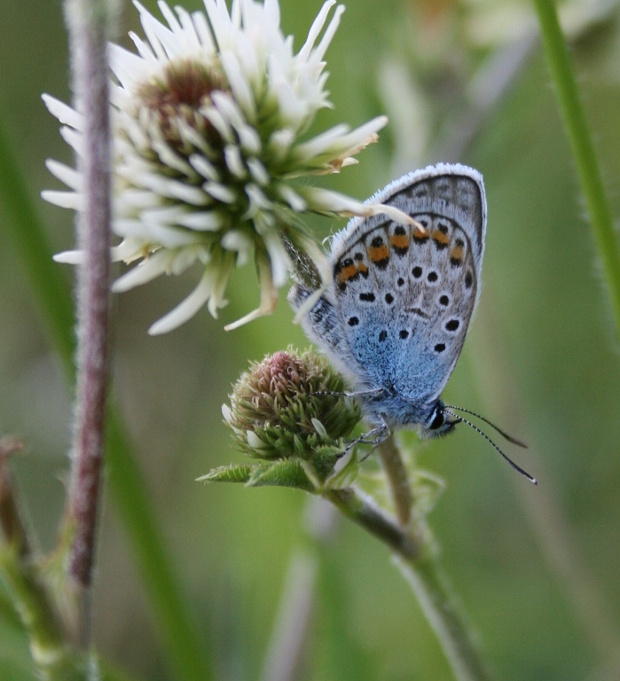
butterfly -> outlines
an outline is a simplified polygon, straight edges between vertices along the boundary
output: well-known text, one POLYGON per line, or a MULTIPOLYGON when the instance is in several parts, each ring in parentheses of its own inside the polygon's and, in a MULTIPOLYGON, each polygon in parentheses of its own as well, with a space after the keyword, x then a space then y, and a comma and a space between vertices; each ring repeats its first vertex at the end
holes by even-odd
MULTIPOLYGON (((480 292, 487 217, 487 206, 483 178, 478 171, 460 164, 440 164, 410 173, 384 187, 368 201, 397 208, 412 218, 414 224, 402 224, 382 214, 352 219, 345 228, 333 237, 329 259, 332 278, 322 291, 316 278, 304 277, 289 292, 289 301, 294 309, 302 312, 302 328, 348 379, 372 428, 364 437, 380 442, 397 428, 416 428, 423 438, 447 434, 464 421, 487 439, 518 471, 534 482, 533 478, 514 463, 478 427, 452 411, 473 412, 444 404, 440 396, 459 358, 480 292)), ((479 417, 514 443, 522 445, 484 419, 479 417)))

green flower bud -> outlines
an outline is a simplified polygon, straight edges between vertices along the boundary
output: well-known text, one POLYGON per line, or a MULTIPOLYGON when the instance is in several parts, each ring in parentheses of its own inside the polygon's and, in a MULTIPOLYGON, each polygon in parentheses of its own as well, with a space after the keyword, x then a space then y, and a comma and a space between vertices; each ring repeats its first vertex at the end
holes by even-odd
POLYGON ((315 468, 322 468, 320 462, 328 452, 333 458, 334 451, 343 452, 346 447, 344 440, 351 435, 354 428, 361 419, 361 412, 355 400, 342 395, 345 389, 344 378, 332 369, 326 359, 309 351, 299 355, 289 349, 266 357, 262 362, 252 364, 249 371, 243 374, 236 384, 230 397, 230 406, 223 405, 223 415, 241 449, 252 457, 269 460, 295 457, 312 463, 315 468))

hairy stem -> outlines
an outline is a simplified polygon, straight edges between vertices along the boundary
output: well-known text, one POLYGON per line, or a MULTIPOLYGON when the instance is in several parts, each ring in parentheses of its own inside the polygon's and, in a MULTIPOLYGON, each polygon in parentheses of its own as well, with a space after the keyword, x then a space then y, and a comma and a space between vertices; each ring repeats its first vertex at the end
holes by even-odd
POLYGON ((600 168, 579 94, 566 43, 559 24, 555 3, 550 0, 533 0, 537 12, 547 60, 568 134, 586 203, 611 303, 617 337, 620 338, 620 245, 614 228, 612 216, 605 192, 600 168))
POLYGON ((408 558, 416 554, 419 548, 408 532, 404 531, 402 527, 380 509, 370 497, 365 495, 354 486, 342 489, 326 491, 323 496, 336 506, 348 517, 354 522, 361 526, 384 543, 396 553, 408 558))
POLYGON ((391 490, 397 517, 403 528, 407 528, 411 521, 411 516, 413 504, 413 497, 407 471, 399 452, 395 444, 393 435, 380 444, 379 448, 379 454, 382 466, 391 490))
POLYGON ((446 578, 439 563, 437 547, 424 519, 417 519, 412 512, 412 494, 408 474, 400 453, 394 442, 391 438, 380 450, 381 459, 398 517, 398 523, 388 516, 368 497, 354 487, 329 491, 323 495, 351 519, 386 544, 393 552, 395 562, 411 588, 436 635, 457 681, 488 681, 492 678, 478 644, 477 638, 446 578))
POLYGON ((492 676, 481 652, 477 638, 446 578, 437 559, 437 552, 431 548, 423 553, 418 560, 405 559, 399 556, 394 556, 394 562, 412 589, 430 625, 436 634, 456 678, 460 681, 490 681, 492 676))
POLYGON ((78 591, 78 644, 87 648, 90 637, 90 588, 92 580, 103 454, 108 358, 108 324, 110 264, 110 143, 106 43, 107 21, 106 0, 69 0, 66 4, 66 19, 69 27, 76 109, 84 116, 84 131, 85 147, 78 163, 83 180, 84 209, 78 213, 77 228, 79 246, 84 254, 84 263, 79 269, 77 286, 78 328, 76 407, 72 446, 72 465, 67 507, 67 520, 73 536, 67 570, 78 591))

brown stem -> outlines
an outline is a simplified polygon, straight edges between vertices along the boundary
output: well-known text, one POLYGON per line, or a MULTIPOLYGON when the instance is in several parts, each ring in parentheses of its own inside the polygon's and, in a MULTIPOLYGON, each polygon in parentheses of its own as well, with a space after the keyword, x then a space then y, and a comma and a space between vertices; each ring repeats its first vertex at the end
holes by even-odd
POLYGON ((84 263, 78 271, 78 331, 76 406, 72 450, 72 470, 67 504, 68 520, 73 539, 67 569, 79 590, 79 620, 78 643, 87 646, 89 639, 89 596, 93 567, 103 453, 108 354, 108 323, 110 263, 110 151, 108 83, 106 45, 106 0, 68 0, 66 4, 66 19, 69 27, 76 109, 84 116, 84 154, 78 161, 85 195, 85 208, 78 215, 77 229, 79 246, 84 254, 84 263))

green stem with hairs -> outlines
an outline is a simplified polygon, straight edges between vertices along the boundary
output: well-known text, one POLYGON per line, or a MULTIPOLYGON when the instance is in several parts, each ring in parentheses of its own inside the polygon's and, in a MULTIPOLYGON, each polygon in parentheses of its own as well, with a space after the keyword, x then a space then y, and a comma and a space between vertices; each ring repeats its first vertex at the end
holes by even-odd
POLYGON ((567 46, 559 22, 555 3, 551 0, 534 0, 539 22, 547 60, 569 138, 596 243, 611 304, 617 337, 620 338, 620 245, 615 231, 610 207, 605 192, 600 168, 578 90, 567 46))
POLYGON ((451 588, 439 562, 439 553, 434 539, 424 520, 416 520, 411 511, 413 496, 406 468, 396 444, 390 439, 380 450, 381 461, 392 495, 399 521, 390 517, 377 506, 372 499, 353 486, 348 488, 326 492, 323 496, 336 506, 348 517, 381 541, 393 552, 394 562, 414 593, 446 656, 457 681, 490 681, 492 676, 481 651, 473 628, 462 610, 458 599, 451 588))

